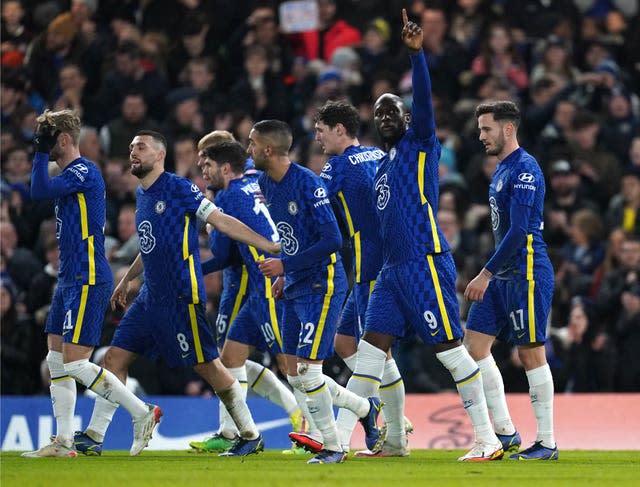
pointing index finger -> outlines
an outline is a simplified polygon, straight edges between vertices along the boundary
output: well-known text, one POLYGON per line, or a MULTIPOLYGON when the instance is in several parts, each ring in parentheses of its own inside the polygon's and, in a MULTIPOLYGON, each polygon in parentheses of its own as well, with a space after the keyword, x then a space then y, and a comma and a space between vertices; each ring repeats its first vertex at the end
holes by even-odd
POLYGON ((408 18, 406 8, 403 8, 402 10, 402 14, 403 26, 407 24, 408 22, 408 18))

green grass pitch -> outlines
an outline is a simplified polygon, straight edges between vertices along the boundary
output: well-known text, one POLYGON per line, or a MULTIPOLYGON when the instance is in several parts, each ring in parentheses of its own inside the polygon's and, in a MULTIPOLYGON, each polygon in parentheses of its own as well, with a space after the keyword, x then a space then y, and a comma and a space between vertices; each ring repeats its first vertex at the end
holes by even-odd
POLYGON ((375 459, 363 459, 351 457, 342 465, 306 465, 307 455, 285 456, 278 451, 270 450, 259 455, 242 458, 220 458, 211 454, 192 454, 182 451, 159 452, 146 450, 138 457, 129 457, 127 452, 106 451, 102 457, 79 457, 75 459, 23 459, 16 453, 1 453, 0 458, 0 478, 2 487, 58 487, 90 486, 111 487, 154 487, 158 486, 221 487, 251 486, 260 487, 286 486, 291 487, 311 486, 316 487, 415 487, 428 485, 473 487, 496 486, 515 487, 534 486, 640 486, 640 451, 561 451, 559 462, 519 462, 506 460, 482 463, 460 463, 455 460, 463 451, 429 450, 413 450, 409 458, 375 459))

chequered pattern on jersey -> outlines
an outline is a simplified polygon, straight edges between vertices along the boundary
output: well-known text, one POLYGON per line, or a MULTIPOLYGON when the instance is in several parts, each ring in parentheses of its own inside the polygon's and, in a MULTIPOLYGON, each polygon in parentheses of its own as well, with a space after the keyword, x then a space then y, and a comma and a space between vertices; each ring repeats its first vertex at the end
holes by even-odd
POLYGON ((540 167, 535 159, 523 149, 519 148, 499 163, 491 181, 489 192, 492 225, 496 247, 498 247, 510 228, 511 205, 515 203, 530 207, 530 216, 526 233, 533 236, 532 246, 523 245, 503 266, 496 274, 504 278, 514 278, 527 276, 527 266, 533 264, 532 270, 533 274, 529 271, 528 279, 534 279, 537 273, 548 271, 551 267, 542 234, 545 190, 545 183, 544 176, 540 167))
POLYGON ((140 247, 144 268, 145 284, 148 288, 150 300, 180 299, 189 303, 198 303, 205 299, 204 287, 199 255, 197 221, 195 213, 204 197, 197 187, 186 179, 165 171, 146 191, 140 185, 136 191, 137 200, 136 223, 140 240, 140 247))
POLYGON ((446 252, 449 248, 444 236, 437 223, 437 214, 439 193, 438 166, 440 155, 440 145, 435 135, 426 140, 422 140, 416 137, 412 128, 409 128, 397 145, 391 148, 389 152, 383 159, 375 179, 376 205, 380 221, 383 245, 384 266, 388 266, 428 254, 446 252))
POLYGON ((349 231, 352 246, 354 273, 356 282, 364 282, 374 279, 382 265, 382 247, 374 199, 372 193, 373 183, 379 161, 385 154, 382 150, 376 147, 350 146, 342 154, 331 157, 325 165, 320 175, 328 190, 329 196, 337 201, 341 216, 349 231))
MULTIPOLYGON (((216 205, 227 214, 236 218, 244 223, 257 233, 273 241, 278 241, 279 236, 260 191, 257 181, 257 176, 253 175, 230 181, 228 188, 217 195, 215 201, 216 205)), ((247 267, 250 291, 262 297, 271 297, 271 280, 263 275, 258 267, 257 262, 271 256, 255 248, 239 242, 235 242, 244 263, 247 267)), ((221 233, 214 230, 211 235, 211 250, 216 256, 216 240, 221 233)))
MULTIPOLYGON (((286 267, 286 260, 289 255, 294 255, 312 246, 320 240, 319 226, 333 222, 337 230, 337 222, 330 203, 325 185, 319 177, 309 170, 293 163, 280 182, 276 182, 265 174, 260 175, 259 183, 270 213, 279 231, 282 248, 281 255, 286 267)), ((313 293, 326 293, 329 273, 335 273, 336 276, 345 274, 328 270, 334 260, 333 267, 342 266, 341 259, 337 252, 333 257, 328 257, 316 262, 309 262, 309 267, 295 272, 286 272, 285 291, 287 298, 313 293)))
POLYGON ((99 169, 90 161, 84 158, 79 158, 68 165, 57 178, 63 181, 67 190, 65 195, 55 199, 56 233, 60 250, 60 265, 58 285, 62 287, 112 282, 112 275, 104 252, 104 230, 106 214, 105 184, 99 169))

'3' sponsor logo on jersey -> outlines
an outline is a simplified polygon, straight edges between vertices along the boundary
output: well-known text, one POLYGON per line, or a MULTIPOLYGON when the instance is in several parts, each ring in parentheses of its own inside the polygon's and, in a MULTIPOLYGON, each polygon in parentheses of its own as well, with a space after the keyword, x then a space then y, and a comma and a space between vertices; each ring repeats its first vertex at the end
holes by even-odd
POLYGON ((292 227, 286 222, 282 221, 277 223, 277 229, 280 236, 280 240, 283 252, 288 255, 292 255, 296 254, 299 248, 299 243, 294 235, 294 231, 292 227))
POLYGON ((155 248, 156 241, 155 237, 152 232, 152 225, 148 220, 144 220, 138 225, 138 229, 140 244, 140 248, 141 252, 147 254, 151 252, 155 248))
POLYGON ((390 189, 387 183, 387 174, 384 174, 376 183, 375 188, 377 192, 377 208, 381 211, 385 209, 390 199, 390 189))

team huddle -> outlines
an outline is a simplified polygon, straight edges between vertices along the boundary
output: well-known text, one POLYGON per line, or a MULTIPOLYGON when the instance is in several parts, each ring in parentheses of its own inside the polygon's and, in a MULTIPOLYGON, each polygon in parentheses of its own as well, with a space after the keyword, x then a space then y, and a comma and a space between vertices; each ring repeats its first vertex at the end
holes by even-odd
POLYGON ((141 181, 136 193, 136 222, 140 244, 139 254, 115 288, 104 251, 105 189, 99 169, 79 154, 80 118, 71 111, 45 112, 38 120, 31 192, 34 199, 56 198, 57 233, 61 257, 59 280, 47 321, 51 394, 57 430, 52 442, 24 457, 99 455, 111 419, 120 404, 131 414, 135 429, 130 455, 138 455, 147 445, 163 413, 158 405, 146 404, 124 386, 128 369, 139 354, 153 359, 162 356, 170 366, 192 367, 214 390, 220 401, 220 427, 214 436, 189 444, 194 451, 217 452, 222 456, 245 456, 265 449, 246 402, 248 388, 285 409, 291 421, 291 452, 312 451, 309 464, 342 463, 349 452, 351 436, 358 422, 363 426, 367 449, 354 455, 368 457, 404 457, 410 454, 407 436, 413 427, 404 414, 404 385, 391 351, 395 340, 415 335, 435 349, 437 359, 450 372, 475 433, 474 445, 459 461, 490 461, 508 457, 519 460, 555 460, 559 456, 553 433, 553 382, 544 351, 545 331, 553 290, 553 272, 542 237, 543 174, 536 160, 518 145, 516 135, 521 113, 513 102, 488 102, 476 107, 480 142, 501 161, 491 182, 489 198, 496 250, 481 272, 468 284, 464 297, 473 302, 463 331, 456 292, 456 268, 438 220, 438 165, 440 157, 422 29, 403 12, 402 40, 411 54, 413 97, 411 112, 398 96, 386 93, 374 102, 374 123, 383 147, 363 147, 356 138, 360 122, 357 109, 346 102, 328 102, 317 111, 316 139, 329 158, 319 176, 288 159, 293 140, 288 124, 272 119, 254 124, 246 150, 229 132, 215 131, 200 139, 198 165, 215 196, 206 197, 194 183, 164 170, 167 143, 161 133, 141 130, 130 143, 131 172, 141 181), (502 378, 490 351, 496 337, 516 345, 527 375, 538 434, 532 446, 520 451, 521 439, 509 415, 502 378), (88 360, 99 341, 104 313, 109 305, 127 307, 101 368, 88 360), (223 289, 214 333, 206 319, 203 274, 223 269, 223 289), (72 431, 77 381, 97 394, 92 418, 84 431, 72 431), (336 352, 353 372, 345 388, 323 373, 323 362, 336 352), (291 390, 269 370, 247 359, 254 348, 273 355, 291 390), (339 252, 343 245, 338 218, 348 231, 353 264, 351 290, 339 252), (206 222, 213 258, 200 262, 198 220, 206 222), (126 303, 129 282, 143 273, 144 283, 133 303, 126 303), (50 159, 63 171, 51 179, 47 173, 50 159), (379 413, 384 412, 384 426, 378 427, 379 413))

